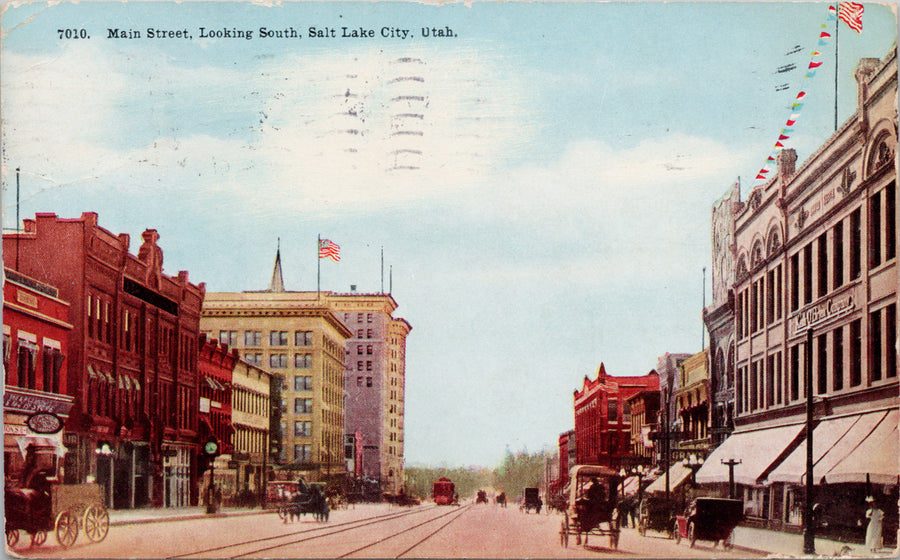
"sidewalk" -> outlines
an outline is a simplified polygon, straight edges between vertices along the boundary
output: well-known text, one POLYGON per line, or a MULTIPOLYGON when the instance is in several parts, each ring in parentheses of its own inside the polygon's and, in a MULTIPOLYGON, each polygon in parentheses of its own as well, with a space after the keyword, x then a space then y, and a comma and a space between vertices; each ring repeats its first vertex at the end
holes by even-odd
POLYGON ((194 506, 196 507, 172 508, 147 508, 128 510, 109 510, 110 525, 124 525, 195 519, 249 515, 256 515, 273 512, 273 509, 221 507, 216 514, 207 514, 205 506, 194 506))
MULTIPOLYGON (((772 557, 798 558, 812 556, 803 554, 803 535, 770 530, 745 527, 736 527, 733 533, 733 544, 735 548, 750 551, 767 554, 772 557)), ((867 550, 863 544, 845 543, 816 537, 815 542, 816 557, 884 558, 897 558, 896 550, 883 549, 878 553, 873 553, 867 550)))

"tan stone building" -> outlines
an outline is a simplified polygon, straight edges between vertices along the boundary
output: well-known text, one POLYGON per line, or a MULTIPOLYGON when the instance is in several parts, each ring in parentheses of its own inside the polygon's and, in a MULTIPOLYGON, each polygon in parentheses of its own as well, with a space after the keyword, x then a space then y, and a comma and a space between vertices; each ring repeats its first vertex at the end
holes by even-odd
POLYGON ((323 295, 330 308, 351 332, 351 337, 346 343, 346 358, 344 366, 345 402, 345 433, 355 438, 357 433, 362 437, 362 445, 353 446, 362 450, 362 457, 353 457, 355 471, 364 476, 380 480, 385 491, 396 493, 404 484, 404 438, 406 359, 406 339, 412 327, 404 319, 391 316, 398 306, 391 294, 329 293, 323 295))
POLYGON ((707 454, 710 442, 709 425, 709 380, 707 359, 708 353, 704 350, 683 361, 678 367, 680 376, 680 387, 675 394, 683 437, 677 443, 677 448, 681 457, 692 453, 703 459, 707 454))
POLYGON ((267 450, 269 446, 270 414, 270 385, 272 381, 281 381, 268 371, 240 359, 235 363, 232 375, 232 425, 234 429, 232 458, 238 463, 237 483, 236 487, 238 491, 243 490, 258 493, 263 490, 264 474, 268 464, 267 450))
POLYGON ((344 471, 343 448, 344 431, 343 390, 344 343, 352 334, 330 310, 326 294, 283 291, 280 273, 280 258, 276 265, 277 282, 273 277, 273 287, 282 291, 268 291, 206 294, 201 317, 201 330, 238 349, 243 360, 271 372, 281 383, 282 410, 279 434, 271 434, 272 443, 280 448, 279 462, 311 478, 344 471))
POLYGON ((735 216, 736 274, 735 281, 735 430, 710 456, 698 474, 698 483, 728 485, 729 473, 722 461, 737 460, 733 475, 750 517, 760 524, 797 529, 801 522, 806 440, 805 406, 807 386, 812 389, 815 406, 813 433, 818 531, 856 539, 865 525, 865 497, 870 494, 885 513, 885 544, 897 537, 898 419, 897 320, 898 292, 897 229, 897 63, 895 50, 884 59, 862 59, 855 73, 858 86, 858 110, 798 168, 793 149, 779 152, 777 176, 753 189, 735 216))

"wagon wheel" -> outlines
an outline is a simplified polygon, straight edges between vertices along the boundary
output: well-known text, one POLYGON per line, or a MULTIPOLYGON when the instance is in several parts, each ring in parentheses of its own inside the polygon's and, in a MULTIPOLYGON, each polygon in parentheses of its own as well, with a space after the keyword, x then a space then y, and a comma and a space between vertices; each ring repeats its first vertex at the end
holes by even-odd
POLYGON ((733 546, 733 531, 729 532, 728 536, 722 541, 724 550, 730 550, 733 546))
POLYGON ((695 525, 693 521, 691 521, 688 526, 688 539, 690 543, 690 548, 694 548, 696 540, 697 540, 696 531, 695 525))
POLYGON ((6 542, 8 547, 12 548, 17 544, 19 537, 19 529, 6 528, 6 542))
POLYGON ((288 506, 282 505, 278 507, 277 512, 279 518, 285 523, 287 523, 287 518, 288 514, 287 507, 288 506))
POLYGON ((40 546, 46 541, 47 535, 46 531, 42 530, 39 530, 32 534, 31 539, 31 546, 40 546))
POLYGON ((84 531, 89 540, 93 542, 99 542, 105 539, 107 535, 109 527, 109 515, 106 509, 95 505, 90 505, 85 511, 82 520, 84 531))
POLYGON ((57 541, 64 548, 68 548, 72 546, 77 539, 78 531, 78 520, 76 516, 68 510, 64 510, 57 515, 55 522, 55 529, 57 541))
POLYGON ((673 531, 674 539, 676 544, 679 544, 681 540, 681 535, 677 520, 673 522, 673 531))

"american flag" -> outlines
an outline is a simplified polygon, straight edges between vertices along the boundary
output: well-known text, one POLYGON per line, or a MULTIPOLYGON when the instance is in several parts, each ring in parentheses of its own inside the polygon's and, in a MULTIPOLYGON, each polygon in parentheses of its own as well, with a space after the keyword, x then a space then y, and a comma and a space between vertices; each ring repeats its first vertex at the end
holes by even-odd
POLYGON ((340 246, 328 239, 319 239, 319 258, 329 258, 335 262, 340 262, 340 246))
POLYGON ((838 17, 842 20, 852 29, 859 33, 862 31, 862 17, 864 10, 863 5, 855 2, 841 2, 838 6, 838 17))

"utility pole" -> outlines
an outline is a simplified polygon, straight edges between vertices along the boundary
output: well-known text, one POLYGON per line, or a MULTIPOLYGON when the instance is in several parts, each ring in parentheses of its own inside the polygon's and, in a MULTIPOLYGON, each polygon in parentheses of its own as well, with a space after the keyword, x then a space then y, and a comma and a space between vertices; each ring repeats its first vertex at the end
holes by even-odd
POLYGON ((721 459, 721 463, 728 466, 729 470, 729 499, 735 499, 734 471, 734 467, 742 462, 741 460, 736 460, 732 458, 727 461, 721 459))
POLYGON ((806 471, 805 500, 803 514, 804 533, 803 531, 803 554, 815 554, 815 528, 813 524, 813 500, 814 496, 813 451, 813 394, 812 353, 813 329, 809 328, 806 334, 805 361, 806 425, 807 437, 806 452, 806 471))

